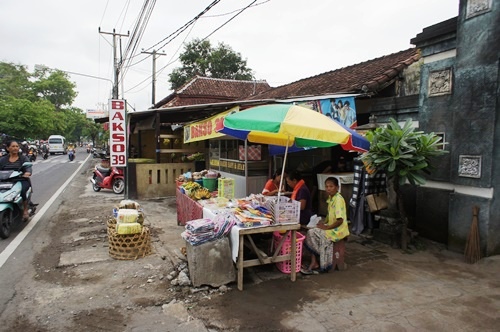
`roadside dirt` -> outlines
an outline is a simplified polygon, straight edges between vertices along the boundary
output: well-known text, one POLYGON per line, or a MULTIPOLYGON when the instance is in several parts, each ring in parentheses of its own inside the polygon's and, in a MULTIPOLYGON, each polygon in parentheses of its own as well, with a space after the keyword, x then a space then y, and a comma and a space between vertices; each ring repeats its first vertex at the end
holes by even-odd
MULTIPOLYGON (((427 276, 439 275, 439 280, 450 284, 449 288, 462 287, 461 280, 479 280, 488 274, 451 261, 454 256, 439 245, 433 245, 425 255, 404 255, 383 245, 363 240, 349 246, 346 259, 349 265, 348 271, 309 276, 298 275, 296 283, 290 282, 289 276, 279 272, 274 265, 245 270, 243 291, 238 291, 234 283, 218 289, 207 287, 172 286, 171 282, 186 265, 180 250, 185 245, 180 235, 184 228, 176 224, 175 197, 140 202, 145 212, 145 225, 150 225, 153 254, 136 260, 116 260, 109 258, 106 223, 114 208, 122 198, 109 191, 93 192, 89 183, 92 165, 88 164, 84 171, 78 175, 66 191, 56 214, 50 217, 47 225, 41 227, 33 246, 36 254, 31 267, 16 286, 16 294, 0 317, 2 321, 0 331, 207 331, 313 331, 311 323, 310 313, 314 312, 314 317, 325 316, 321 326, 327 326, 332 319, 331 312, 339 304, 335 324, 346 323, 352 317, 362 322, 367 309, 360 309, 373 301, 378 311, 378 299, 385 300, 398 284, 410 282, 416 287, 394 292, 394 301, 411 297, 417 298, 422 280, 428 285, 427 276), (76 253, 80 263, 61 266, 61 255, 76 253), (105 260, 85 263, 93 254, 100 254, 105 260), (398 266, 403 260, 405 269, 398 266)), ((484 308, 484 298, 477 296, 468 305, 472 308, 484 308)), ((492 289, 498 289, 500 285, 497 280, 491 284, 492 289)), ((464 313, 463 319, 473 320, 464 313)), ((452 304, 444 302, 446 308, 452 304)), ((397 306, 390 310, 398 311, 397 306)))
MULTIPOLYGON (((37 251, 31 268, 16 287, 16 295, 2 315, 3 326, 0 330, 19 331, 94 331, 157 330, 158 326, 150 322, 163 322, 174 319, 163 305, 176 303, 181 305, 193 319, 199 319, 205 326, 214 330, 226 331, 251 329, 280 330, 278 313, 294 309, 301 300, 307 299, 308 287, 306 283, 298 287, 289 283, 287 275, 283 275, 272 265, 252 271, 245 271, 245 284, 250 280, 276 279, 268 283, 261 283, 255 292, 239 292, 233 283, 218 290, 207 286, 198 288, 171 285, 171 280, 186 264, 180 250, 184 245, 180 235, 184 228, 176 225, 176 214, 175 197, 141 202, 146 215, 145 224, 150 227, 153 246, 153 254, 136 260, 116 260, 109 258, 103 261, 60 266, 62 254, 74 252, 88 253, 88 250, 102 253, 108 250, 107 228, 106 223, 114 208, 122 198, 109 191, 93 192, 89 184, 92 165, 88 165, 82 173, 78 175, 67 190, 57 212, 42 229, 33 247, 37 251), (277 287, 284 289, 282 295, 269 297, 270 292, 277 287), (258 322, 247 319, 248 315, 258 313, 262 319, 258 322), (267 317, 262 315, 262 300, 266 307, 272 308, 267 317)), ((179 320, 178 327, 183 323, 179 320)))

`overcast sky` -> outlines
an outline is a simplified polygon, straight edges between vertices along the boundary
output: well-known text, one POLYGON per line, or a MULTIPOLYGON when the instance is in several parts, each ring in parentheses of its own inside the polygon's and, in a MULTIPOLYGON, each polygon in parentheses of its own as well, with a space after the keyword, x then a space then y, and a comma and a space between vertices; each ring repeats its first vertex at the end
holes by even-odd
MULTIPOLYGON (((258 80, 265 80, 273 87, 403 50, 412 47, 410 40, 427 27, 458 15, 459 0, 258 0, 208 38, 215 47, 220 41, 242 55, 258 80)), ((99 26, 103 32, 132 33, 145 0, 0 0, 0 61, 24 65, 32 72, 36 64, 71 72, 105 78, 104 80, 72 74, 70 78, 77 86, 78 96, 73 105, 84 110, 98 108, 109 100, 113 77, 113 57, 112 36, 98 33, 99 26)), ((183 43, 207 36, 254 0, 221 0, 194 24, 166 45, 160 42, 190 21, 214 0, 159 0, 155 5, 146 28, 123 80, 124 98, 137 110, 149 108, 152 103, 152 58, 140 53, 141 49, 165 52, 166 56, 158 56, 156 63, 157 72, 156 102, 171 93, 168 74, 181 64, 176 60, 183 48, 183 43)), ((123 37, 121 41, 124 50, 130 38, 123 37)))

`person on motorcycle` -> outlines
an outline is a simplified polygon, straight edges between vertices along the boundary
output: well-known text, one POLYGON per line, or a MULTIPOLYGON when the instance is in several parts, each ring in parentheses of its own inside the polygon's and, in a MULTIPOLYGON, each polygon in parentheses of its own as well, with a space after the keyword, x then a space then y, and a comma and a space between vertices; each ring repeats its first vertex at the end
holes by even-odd
POLYGON ((20 152, 26 156, 28 155, 29 151, 29 146, 27 142, 28 141, 23 141, 21 144, 20 148, 20 152))
MULTIPOLYGON (((6 143, 6 147, 8 154, 0 158, 0 170, 19 170, 24 162, 29 162, 28 156, 20 154, 20 147, 17 141, 9 141, 6 143)), ((24 206, 23 219, 25 221, 29 219, 29 208, 28 201, 26 195, 27 191, 31 186, 30 177, 32 173, 32 167, 27 167, 23 175, 22 176, 27 180, 21 181, 22 187, 21 195, 22 197, 24 206)))
POLYGON ((69 143, 68 148, 68 152, 72 152, 75 156, 76 154, 76 149, 75 145, 72 144, 74 143, 69 143))

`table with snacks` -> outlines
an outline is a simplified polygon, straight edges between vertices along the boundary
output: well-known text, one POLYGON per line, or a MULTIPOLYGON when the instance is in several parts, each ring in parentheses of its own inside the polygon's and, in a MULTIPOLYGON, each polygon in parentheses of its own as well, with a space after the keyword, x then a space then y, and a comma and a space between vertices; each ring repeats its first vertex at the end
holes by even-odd
POLYGON ((300 229, 299 219, 300 213, 300 203, 284 196, 264 196, 259 194, 235 200, 233 193, 234 179, 219 179, 216 193, 194 182, 178 182, 177 195, 177 217, 179 226, 190 222, 203 224, 208 220, 218 225, 229 220, 232 226, 229 233, 232 259, 237 269, 237 283, 239 291, 243 289, 243 268, 267 264, 276 263, 279 270, 285 273, 289 273, 292 281, 296 281, 296 274, 300 267, 303 236, 296 231, 300 229), (268 234, 272 233, 272 242, 271 249, 267 248, 266 252, 258 248, 252 236, 259 234, 268 234), (244 252, 245 247, 249 248, 256 257, 245 259, 244 252))
POLYGON ((239 290, 243 290, 243 269, 249 267, 277 263, 278 269, 285 273, 289 273, 292 281, 296 281, 296 273, 300 268, 301 251, 303 236, 296 231, 300 229, 299 219, 300 203, 283 197, 282 202, 281 214, 282 218, 278 224, 272 218, 268 220, 263 218, 259 221, 259 212, 248 205, 244 199, 225 200, 221 198, 200 201, 203 207, 203 218, 212 219, 221 214, 231 213, 238 216, 239 222, 231 228, 230 237, 232 259, 237 269, 237 285, 239 290), (272 233, 273 237, 271 249, 267 248, 266 252, 259 248, 251 236, 272 233), (244 252, 246 246, 257 258, 245 259, 244 252), (287 212, 282 210, 288 208, 287 212))

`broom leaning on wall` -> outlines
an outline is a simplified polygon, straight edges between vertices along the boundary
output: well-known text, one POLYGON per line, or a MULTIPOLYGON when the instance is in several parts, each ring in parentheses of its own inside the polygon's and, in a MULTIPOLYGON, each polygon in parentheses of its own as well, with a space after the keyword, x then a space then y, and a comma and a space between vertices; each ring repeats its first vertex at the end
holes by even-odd
POLYGON ((464 254, 466 262, 471 264, 475 263, 481 259, 480 237, 479 234, 478 218, 479 208, 478 206, 473 206, 473 219, 466 243, 465 248, 464 254))

